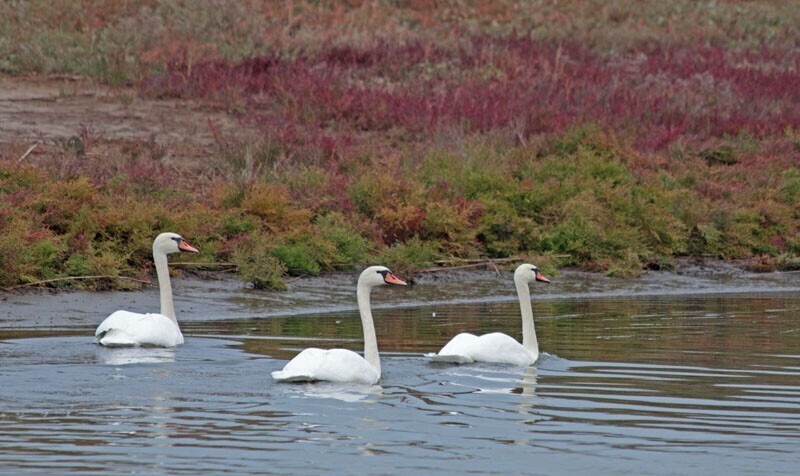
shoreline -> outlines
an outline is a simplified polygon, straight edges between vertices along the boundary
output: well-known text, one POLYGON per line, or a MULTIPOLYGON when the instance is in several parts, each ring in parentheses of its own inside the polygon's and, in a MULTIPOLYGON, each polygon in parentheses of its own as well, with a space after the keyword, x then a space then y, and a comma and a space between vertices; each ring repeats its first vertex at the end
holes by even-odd
MULTIPOLYGON (((800 272, 800 270, 784 270, 772 269, 764 271, 749 269, 748 264, 753 260, 725 260, 705 258, 701 259, 688 257, 677 259, 675 269, 646 269, 636 276, 610 276, 604 273, 582 270, 577 267, 567 267, 557 268, 553 274, 557 276, 564 272, 580 273, 606 279, 627 281, 636 280, 646 275, 659 273, 684 274, 693 276, 730 275, 741 273, 763 274, 800 272)), ((118 277, 94 276, 67 277, 62 279, 125 279, 141 283, 143 287, 136 289, 73 289, 62 287, 39 286, 36 284, 46 284, 50 281, 18 285, 0 289, 0 295, 18 295, 43 294, 52 295, 76 293, 102 293, 113 292, 134 293, 158 288, 154 274, 149 281, 123 276, 118 277)), ((505 268, 495 266, 495 261, 487 259, 485 261, 464 266, 444 267, 430 267, 403 274, 409 284, 421 284, 449 278, 445 275, 454 273, 460 276, 500 276, 504 273, 512 272, 515 267, 505 268)), ((172 274, 173 280, 194 280, 204 282, 221 282, 239 283, 243 289, 257 292, 274 293, 289 292, 290 290, 253 289, 252 283, 242 280, 230 271, 211 271, 180 267, 181 262, 169 263, 172 269, 179 268, 179 275, 172 274)), ((357 274, 356 270, 371 264, 353 266, 353 271, 342 270, 326 271, 316 275, 303 274, 285 276, 287 285, 301 281, 328 280, 357 274)), ((522 264, 526 260, 520 259, 513 262, 522 264)))
MULTIPOLYGON (((292 317, 311 314, 351 313, 357 310, 354 295, 357 272, 336 272, 290 281, 286 291, 266 291, 247 289, 244 283, 234 278, 208 279, 188 276, 172 280, 175 305, 181 324, 292 317)), ((644 299, 673 299, 678 296, 699 296, 713 294, 800 292, 800 281, 793 272, 751 273, 729 262, 687 263, 676 271, 649 271, 636 278, 617 278, 570 269, 562 269, 549 276, 551 283, 532 286, 533 299, 542 303, 569 300, 644 299)), ((137 291, 68 291, 36 290, 28 293, 0 293, 0 321, 3 325, 0 337, 20 331, 57 331, 96 326, 102 318, 119 309, 133 309, 141 311, 157 311, 159 306, 158 287, 150 286, 137 291)), ((432 312, 443 306, 484 304, 489 305, 517 300, 510 272, 501 272, 500 276, 493 270, 454 270, 448 273, 440 272, 415 275, 408 288, 389 290, 376 288, 375 309, 409 309, 430 308, 432 312)))

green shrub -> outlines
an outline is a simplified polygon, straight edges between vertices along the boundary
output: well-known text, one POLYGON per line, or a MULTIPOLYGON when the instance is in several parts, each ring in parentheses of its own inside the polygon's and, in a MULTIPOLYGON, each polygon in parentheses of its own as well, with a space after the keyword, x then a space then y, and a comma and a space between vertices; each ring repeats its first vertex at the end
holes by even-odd
POLYGON ((379 208, 393 195, 395 178, 385 173, 376 173, 374 174, 365 174, 353 182, 348 187, 348 193, 350 199, 357 211, 367 216, 373 216, 379 208))
POLYGON ((305 274, 316 275, 325 270, 331 270, 339 258, 336 245, 329 237, 319 235, 312 226, 293 230, 291 233, 276 238, 271 254, 283 262, 291 274, 305 274))
POLYGON ((258 229, 259 225, 258 221, 255 217, 247 215, 237 211, 230 211, 220 215, 218 225, 219 233, 225 238, 231 238, 236 236, 253 232, 258 229))
POLYGON ((349 224, 344 216, 338 213, 329 213, 317 219, 313 232, 320 237, 328 240, 335 246, 335 264, 356 264, 365 262, 369 248, 369 241, 357 231, 353 226, 349 224))
POLYGON ((436 244, 429 242, 424 242, 417 237, 402 243, 397 243, 379 253, 375 258, 375 262, 389 267, 395 272, 403 274, 407 274, 414 270, 432 266, 437 257, 436 244))
POLYGON ((300 243, 296 244, 285 244, 276 246, 272 251, 272 255, 282 262, 291 274, 305 274, 316 275, 320 273, 322 267, 315 254, 313 249, 305 243, 300 243))
POLYGON ((252 283, 255 289, 286 290, 286 285, 282 278, 286 272, 286 267, 281 261, 272 255, 272 247, 268 237, 259 233, 255 233, 247 240, 239 244, 232 253, 232 260, 237 266, 237 274, 243 281, 252 283))
POLYGON ((61 268, 61 260, 64 251, 63 246, 50 239, 41 240, 33 244, 31 248, 32 254, 32 266, 37 270, 37 274, 40 279, 50 279, 58 276, 61 268))
POLYGON ((784 200, 784 202, 790 205, 795 205, 800 203, 800 171, 796 167, 792 167, 782 172, 781 177, 781 184, 779 188, 781 196, 784 200))

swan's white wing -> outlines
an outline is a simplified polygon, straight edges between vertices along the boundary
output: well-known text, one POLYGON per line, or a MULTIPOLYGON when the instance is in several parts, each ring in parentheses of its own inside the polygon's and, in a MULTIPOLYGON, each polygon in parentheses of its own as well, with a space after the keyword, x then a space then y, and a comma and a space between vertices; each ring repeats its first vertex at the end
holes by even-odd
POLYGON ((315 377, 319 365, 328 351, 316 348, 310 348, 304 350, 287 363, 281 371, 276 371, 271 374, 274 379, 280 381, 292 382, 317 380, 315 377))
POLYGON ((103 321, 98 327, 95 334, 98 343, 105 346, 147 346, 172 347, 183 344, 184 340, 179 327, 169 318, 160 314, 142 314, 125 311, 116 311, 103 321))
POLYGON ((461 363, 482 362, 505 363, 523 366, 531 365, 536 359, 528 350, 510 336, 500 333, 494 333, 483 335, 479 337, 468 333, 461 333, 456 336, 436 354, 430 355, 432 361, 441 362, 461 363))
POLYGON ((285 365, 284 370, 272 372, 272 376, 275 380, 288 382, 309 381, 327 381, 345 383, 358 383, 370 385, 377 383, 380 377, 375 369, 358 354, 349 350, 341 349, 324 350, 315 348, 310 348, 303 351, 285 365))
POLYGON ((533 356, 530 351, 517 341, 511 337, 502 333, 496 332, 480 336, 470 355, 472 356, 475 361, 482 362, 503 363, 524 366, 528 366, 534 363, 538 356, 533 356))
POLYGON ((469 333, 461 333, 452 338, 437 354, 428 354, 432 361, 456 363, 470 363, 475 361, 470 355, 479 337, 469 333))

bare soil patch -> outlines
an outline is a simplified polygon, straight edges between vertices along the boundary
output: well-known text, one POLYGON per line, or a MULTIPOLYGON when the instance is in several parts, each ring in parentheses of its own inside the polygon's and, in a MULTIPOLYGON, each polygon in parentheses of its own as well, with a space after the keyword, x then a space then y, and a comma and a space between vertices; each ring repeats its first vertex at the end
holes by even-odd
POLYGON ((110 153, 108 146, 145 142, 156 144, 166 151, 164 159, 190 167, 199 166, 212 151, 217 137, 243 137, 256 132, 248 129, 232 115, 195 101, 168 99, 144 99, 132 88, 110 88, 85 79, 70 77, 20 77, 0 76, 0 142, 7 153, 22 157, 32 144, 38 144, 25 160, 35 161, 37 157, 75 144, 76 140, 88 140, 106 145, 93 153, 110 153))

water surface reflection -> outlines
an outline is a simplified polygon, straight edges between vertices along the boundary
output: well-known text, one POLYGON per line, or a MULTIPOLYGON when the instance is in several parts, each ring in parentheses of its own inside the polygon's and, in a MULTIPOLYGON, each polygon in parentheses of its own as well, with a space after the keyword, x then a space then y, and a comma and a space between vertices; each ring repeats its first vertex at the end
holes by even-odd
POLYGON ((253 473, 308 474, 358 472, 373 474, 511 473, 516 474, 794 474, 800 461, 800 299, 794 291, 706 294, 563 296, 536 299, 534 310, 543 357, 536 367, 522 368, 484 364, 457 366, 430 363, 422 354, 438 349, 455 333, 501 331, 519 338, 519 310, 513 299, 377 308, 375 315, 385 374, 377 387, 344 387, 334 384, 277 385, 269 377, 299 350, 308 346, 361 348, 361 333, 356 309, 256 318, 252 309, 239 318, 185 320, 186 344, 178 349, 104 349, 93 344, 92 325, 60 326, 48 336, 49 328, 34 326, 21 334, 4 334, 0 351, 0 468, 14 474, 81 472, 195 474, 253 473))

